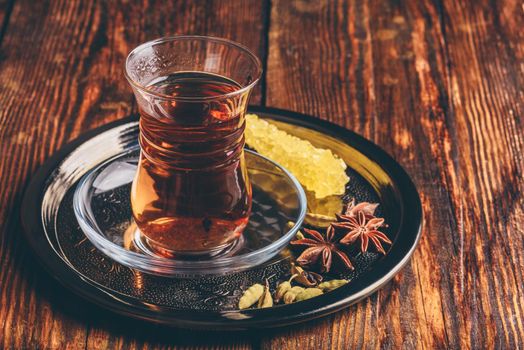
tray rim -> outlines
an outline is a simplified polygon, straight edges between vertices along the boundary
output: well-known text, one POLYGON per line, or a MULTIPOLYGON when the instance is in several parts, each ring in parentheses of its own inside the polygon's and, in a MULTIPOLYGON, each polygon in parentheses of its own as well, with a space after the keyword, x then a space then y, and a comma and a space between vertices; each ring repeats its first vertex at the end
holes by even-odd
POLYGON ((359 301, 373 293, 391 280, 409 261, 420 239, 423 222, 422 204, 417 189, 406 171, 385 151, 377 145, 352 131, 327 121, 304 114, 287 110, 257 106, 249 106, 248 113, 255 113, 281 121, 312 129, 326 134, 354 147, 381 166, 392 179, 400 190, 403 207, 402 219, 399 228, 402 233, 397 239, 402 240, 373 268, 373 273, 364 274, 350 284, 322 296, 298 303, 265 309, 256 309, 237 311, 216 311, 188 310, 165 308, 173 311, 168 315, 138 305, 128 306, 135 299, 122 295, 118 295, 119 301, 109 291, 94 285, 80 276, 58 256, 49 243, 42 227, 41 202, 47 182, 47 178, 67 155, 83 143, 95 136, 120 125, 136 121, 138 116, 134 115, 109 123, 84 133, 62 147, 42 164, 32 178, 24 193, 21 208, 21 217, 24 237, 40 263, 50 275, 66 288, 88 301, 114 312, 135 318, 182 328, 236 330, 263 327, 276 327, 297 323, 331 314, 359 301), (409 220, 405 220, 406 216, 404 206, 410 208, 409 220), (42 244, 49 248, 42 250, 42 244))

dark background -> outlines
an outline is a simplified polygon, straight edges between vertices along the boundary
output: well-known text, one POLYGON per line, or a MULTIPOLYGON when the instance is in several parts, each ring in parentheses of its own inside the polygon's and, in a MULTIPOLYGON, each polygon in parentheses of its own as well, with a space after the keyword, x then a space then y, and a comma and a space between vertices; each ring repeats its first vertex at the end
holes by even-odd
POLYGON ((523 160, 524 62, 524 8, 520 0, 463 0, 231 1, 67 1, 0 0, 0 348, 143 349, 329 349, 366 348, 513 348, 524 342, 523 250, 524 246, 523 160), (61 146, 84 132, 136 111, 132 94, 123 76, 123 62, 128 52, 142 41, 173 34, 208 34, 232 39, 250 47, 264 62, 265 72, 251 103, 308 113, 349 128, 381 145, 409 171, 420 191, 425 213, 425 226, 420 244, 407 268, 378 293, 345 310, 324 319, 281 329, 231 334, 174 330, 129 320, 94 307, 57 285, 36 263, 21 236, 19 213, 22 191, 36 168, 61 146))

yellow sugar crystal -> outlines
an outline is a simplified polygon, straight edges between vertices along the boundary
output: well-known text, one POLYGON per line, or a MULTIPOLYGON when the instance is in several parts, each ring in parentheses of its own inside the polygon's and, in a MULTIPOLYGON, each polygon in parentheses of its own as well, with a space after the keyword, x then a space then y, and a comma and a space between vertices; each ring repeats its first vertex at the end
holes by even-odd
POLYGON ((314 192, 316 198, 323 198, 332 195, 341 195, 345 193, 345 186, 350 178, 345 174, 346 163, 328 149, 316 148, 308 141, 289 134, 267 121, 253 114, 248 114, 245 133, 246 142, 248 146, 254 149, 259 153, 273 160, 289 170, 308 191, 314 192))

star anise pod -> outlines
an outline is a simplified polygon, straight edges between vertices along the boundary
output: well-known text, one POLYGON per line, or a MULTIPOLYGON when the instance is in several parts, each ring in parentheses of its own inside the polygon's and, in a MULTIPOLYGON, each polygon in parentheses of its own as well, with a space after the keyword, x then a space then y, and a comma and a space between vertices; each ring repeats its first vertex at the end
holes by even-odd
POLYGON ((382 232, 378 231, 379 227, 384 226, 384 218, 369 217, 363 211, 359 211, 355 217, 345 216, 341 216, 342 221, 332 223, 331 226, 337 229, 341 229, 347 231, 344 237, 340 239, 340 243, 345 244, 350 244, 354 242, 359 238, 361 242, 361 252, 367 252, 369 240, 371 240, 377 250, 385 255, 385 251, 382 245, 381 241, 388 244, 392 243, 390 239, 382 232))
POLYGON ((347 270, 352 270, 354 269, 352 264, 346 253, 340 250, 335 238, 335 232, 334 228, 330 226, 328 228, 325 236, 315 230, 303 229, 305 238, 289 242, 293 245, 307 247, 295 261, 300 265, 308 267, 319 266, 319 272, 329 272, 332 266, 333 255, 347 270))
POLYGON ((377 203, 363 202, 356 204, 354 197, 347 205, 345 212, 341 215, 339 214, 335 214, 338 220, 339 221, 343 221, 350 217, 356 218, 359 212, 363 212, 368 220, 369 219, 373 218, 375 211, 379 204, 377 203))

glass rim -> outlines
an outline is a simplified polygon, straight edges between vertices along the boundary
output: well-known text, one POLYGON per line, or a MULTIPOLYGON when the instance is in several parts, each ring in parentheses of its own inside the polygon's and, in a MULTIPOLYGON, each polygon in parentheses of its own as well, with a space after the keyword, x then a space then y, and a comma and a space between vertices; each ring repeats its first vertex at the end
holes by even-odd
POLYGON ((185 101, 189 102, 194 101, 202 101, 217 100, 241 95, 250 90, 257 84, 261 77, 263 70, 261 61, 250 49, 243 45, 228 39, 218 37, 195 35, 175 35, 162 37, 142 43, 133 49, 127 56, 125 61, 124 74, 126 78, 133 87, 150 95, 166 100, 185 101), (234 47, 245 53, 249 57, 253 60, 253 62, 256 67, 256 73, 252 82, 245 86, 237 90, 228 93, 212 96, 198 96, 200 97, 187 96, 181 97, 168 95, 153 91, 146 86, 141 84, 132 78, 128 72, 130 57, 145 49, 154 45, 177 41, 188 41, 193 40, 213 42, 234 47))

